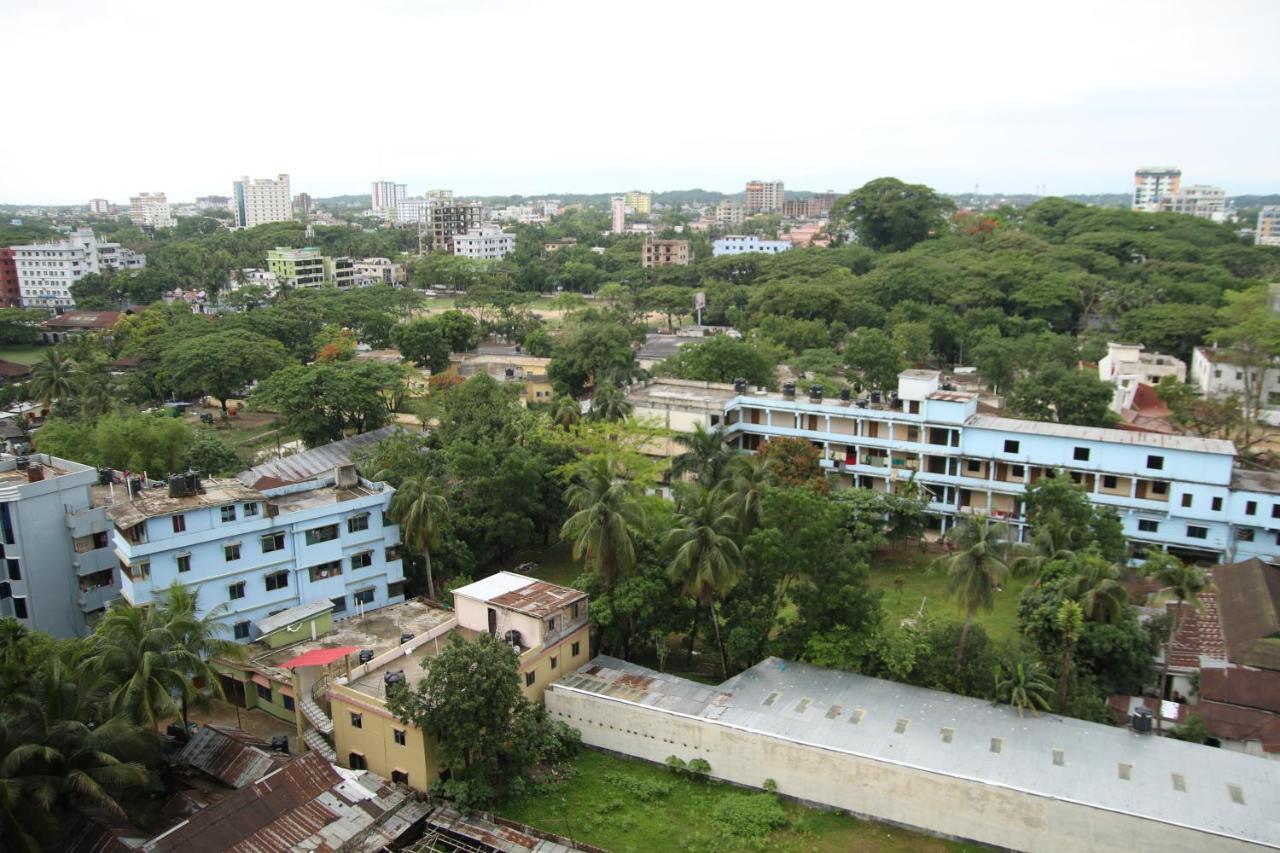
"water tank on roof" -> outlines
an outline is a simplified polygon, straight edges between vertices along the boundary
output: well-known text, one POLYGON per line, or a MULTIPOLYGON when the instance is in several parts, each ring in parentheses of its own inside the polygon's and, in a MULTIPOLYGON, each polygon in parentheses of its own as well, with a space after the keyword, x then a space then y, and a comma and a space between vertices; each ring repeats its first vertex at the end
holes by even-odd
POLYGON ((185 484, 188 495, 195 495, 199 493, 201 489, 199 475, 193 471, 188 471, 185 475, 185 484))
POLYGON ((375 653, 370 649, 364 649, 359 651, 358 656, 358 661, 361 665, 367 663, 373 659, 375 653))
POLYGON ((180 498, 187 494, 185 477, 181 474, 169 475, 168 482, 168 493, 170 498, 180 498))
POLYGON ((739 377, 734 379, 733 383, 735 392, 739 394, 743 394, 747 392, 748 384, 747 379, 739 377))
POLYGON ((27 470, 30 466, 30 460, 28 456, 24 455, 16 456, 15 463, 17 470, 27 470))
POLYGON ((403 670, 397 670, 384 673, 384 686, 389 686, 395 684, 403 684, 407 681, 403 670))
POLYGON ((277 735, 270 738, 270 746, 271 750, 288 754, 289 750, 288 739, 288 735, 277 735))
POLYGON ((504 633, 504 640, 510 645, 518 647, 521 646, 521 641, 522 637, 520 631, 512 629, 504 633))
POLYGON ((1146 734, 1151 732, 1153 723, 1153 715, 1150 709, 1143 707, 1138 707, 1132 714, 1130 718, 1131 726, 1135 732, 1142 734, 1146 734))
POLYGON ((407 632, 400 635, 400 644, 402 645, 413 639, 415 635, 407 632))
POLYGON ((795 384, 792 382, 787 382, 783 384, 782 389, 783 396, 787 398, 794 398, 795 394, 795 384))
POLYGON ((818 384, 812 384, 809 389, 809 396, 812 401, 822 401, 824 390, 822 385, 818 384))
POLYGON ((845 402, 850 401, 852 397, 852 393, 851 388, 845 387, 840 390, 840 399, 845 402))

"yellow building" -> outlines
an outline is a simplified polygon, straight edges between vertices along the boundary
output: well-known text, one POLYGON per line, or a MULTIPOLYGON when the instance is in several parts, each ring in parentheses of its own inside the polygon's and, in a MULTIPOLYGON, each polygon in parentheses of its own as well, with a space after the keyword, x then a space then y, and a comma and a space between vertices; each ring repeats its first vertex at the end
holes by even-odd
POLYGON ((517 382, 523 384, 523 399, 526 404, 551 403, 555 398, 554 391, 546 372, 551 359, 512 353, 508 354, 465 354, 456 368, 457 375, 464 379, 484 372, 499 382, 517 382))
POLYGON ((631 208, 635 215, 647 217, 651 211, 651 194, 646 192, 636 191, 631 191, 624 194, 624 206, 631 208))

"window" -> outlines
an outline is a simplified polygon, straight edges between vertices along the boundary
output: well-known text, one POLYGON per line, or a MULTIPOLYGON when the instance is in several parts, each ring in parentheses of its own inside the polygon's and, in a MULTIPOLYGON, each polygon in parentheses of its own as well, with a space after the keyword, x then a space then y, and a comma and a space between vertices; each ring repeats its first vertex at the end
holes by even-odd
POLYGON ((172 529, 174 533, 178 533, 185 532, 186 528, 185 519, 184 515, 179 514, 171 517, 172 529))
POLYGON ((558 665, 558 656, 551 656, 550 661, 550 669, 553 670, 557 669, 558 665))
POLYGON ((397 729, 393 729, 393 738, 396 745, 406 745, 406 734, 405 730, 397 729))
POLYGON ((1280 518, 1280 504, 1273 504, 1271 512, 1271 517, 1274 519, 1280 518))
POLYGON ((350 712, 350 721, 351 727, 359 729, 362 728, 362 713, 350 712))
POLYGON ((373 561, 373 551, 365 551, 352 555, 351 560, 351 567, 353 571, 371 566, 373 561))
POLYGON ((242 581, 228 585, 229 596, 229 600, 236 600, 244 598, 245 594, 245 582, 242 581))
POLYGON ((331 599, 333 606, 332 612, 335 613, 345 612, 347 605, 345 596, 339 596, 331 599))
POLYGON ((579 618, 580 610, 580 602, 573 602, 570 607, 570 613, 571 619, 575 620, 579 618))
POLYGON ((372 604, 374 600, 374 589, 372 587, 357 591, 352 595, 356 603, 365 605, 372 604))
POLYGON ((1163 470, 1163 456, 1159 455, 1148 455, 1147 460, 1147 467, 1152 469, 1159 470, 1163 470))
POLYGON ((1016 440, 1004 440, 1004 453, 1018 453, 1020 448, 1020 442, 1016 440))
POLYGON ((257 696, 262 699, 269 702, 272 700, 272 688, 268 686, 256 685, 257 696))
POLYGON ((1187 538, 1200 539, 1207 539, 1208 530, 1206 527, 1193 525, 1188 525, 1186 531, 1187 538))
POLYGON ((528 687, 533 685, 535 680, 535 674, 531 671, 525 672, 525 686, 528 687))
POLYGON ((1213 497, 1211 501, 1211 511, 1221 511, 1223 502, 1221 497, 1213 497))
POLYGON ((1193 505, 1193 496, 1190 494, 1183 494, 1181 498, 1181 506, 1184 508, 1191 508, 1193 505))
POLYGON ((393 769, 391 775, 391 782, 408 785, 409 779, 409 774, 405 771, 397 769, 393 769))
POLYGON ((1257 511, 1257 502, 1251 500, 1246 503, 1245 514, 1251 516, 1255 515, 1257 511))
POLYGON ((333 540, 338 537, 338 528, 336 524, 315 528, 305 531, 305 541, 307 545, 314 545, 333 540))
POLYGON ((235 504, 220 506, 220 517, 222 522, 234 522, 237 516, 235 504))
POLYGON ((1084 447, 1075 447, 1073 451, 1073 459, 1076 461, 1089 461, 1090 457, 1090 448, 1084 447))
POLYGON ((182 554, 177 557, 177 572, 182 573, 189 572, 191 567, 191 558, 190 554, 182 554))
POLYGON ((239 560, 241 555, 240 550, 240 543, 225 545, 224 548, 224 559, 228 562, 239 560))
POLYGON ((1164 481, 1152 481, 1151 486, 1151 490, 1153 494, 1164 495, 1168 493, 1168 483, 1164 481))
POLYGON ((1025 477, 1025 467, 1022 465, 1010 465, 1010 475, 1011 477, 1020 479, 1025 477))
POLYGON ((1118 481, 1116 476, 1108 475, 1104 475, 1102 479, 1102 484, 1104 488, 1111 489, 1117 489, 1118 481))
POLYGON ((369 514, 366 513, 350 517, 347 521, 347 528, 349 533, 354 533, 367 530, 369 527, 369 514))
POLYGON ((341 561, 333 561, 311 567, 309 571, 310 580, 314 582, 341 575, 342 571, 341 561))
POLYGON ((8 576, 11 580, 21 580, 22 576, 19 561, 15 559, 6 559, 8 576))
POLYGON ((282 694, 282 703, 286 711, 294 711, 295 707, 293 697, 282 694))
POLYGON ((288 587, 289 574, 287 570, 282 570, 265 576, 265 587, 268 592, 286 588, 288 587))
POLYGON ((1157 521, 1148 519, 1138 519, 1138 530, 1142 532, 1148 532, 1153 533, 1158 531, 1159 525, 1157 521))
POLYGON ((350 769, 357 770, 367 770, 367 763, 363 754, 356 752, 349 753, 348 764, 350 769))
POLYGON ((971 460, 966 460, 966 470, 969 472, 977 472, 981 470, 981 464, 979 461, 970 459, 971 460))
POLYGON ((280 532, 261 537, 261 549, 263 553, 268 553, 285 549, 285 536, 283 532, 280 532))
POLYGON ((580 652, 580 642, 574 642, 571 647, 571 656, 576 658, 580 652))
POLYGON ((24 597, 13 597, 13 604, 14 616, 19 619, 28 619, 27 599, 24 597))
POLYGON ((248 518, 257 516, 259 511, 259 507, 257 503, 248 503, 243 506, 243 511, 244 517, 248 518))
POLYGON ((1252 528, 1240 528, 1237 533, 1237 540, 1245 542, 1253 542, 1255 537, 1255 530, 1252 528))
POLYGON ((556 630, 556 617, 552 617, 547 620, 547 633, 554 633, 556 630))

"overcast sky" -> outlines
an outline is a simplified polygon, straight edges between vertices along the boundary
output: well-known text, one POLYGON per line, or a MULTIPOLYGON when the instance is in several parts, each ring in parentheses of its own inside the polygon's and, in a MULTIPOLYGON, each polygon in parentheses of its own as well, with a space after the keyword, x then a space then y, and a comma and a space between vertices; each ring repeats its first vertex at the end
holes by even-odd
POLYGON ((229 193, 236 177, 290 173, 294 189, 318 196, 366 192, 379 177, 408 183, 411 194, 440 186, 465 195, 701 188, 735 192, 750 178, 783 179, 789 189, 844 190, 888 174, 950 192, 1128 192, 1136 165, 1177 164, 1186 183, 1219 184, 1230 194, 1280 192, 1280 0, 1041 2, 1037 0, 759 3, 751 2, 424 0, 341 2, 75 2, 0 0, 6 99, 0 130, 0 203, 83 203, 93 196, 124 203, 132 192, 160 189, 174 200, 229 193))

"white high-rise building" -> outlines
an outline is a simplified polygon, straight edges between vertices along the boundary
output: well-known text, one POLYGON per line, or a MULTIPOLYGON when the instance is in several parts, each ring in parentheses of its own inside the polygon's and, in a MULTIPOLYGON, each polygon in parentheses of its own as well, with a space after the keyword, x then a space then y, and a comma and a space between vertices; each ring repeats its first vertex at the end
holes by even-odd
POLYGON ((176 224, 171 209, 164 192, 143 192, 130 198, 130 215, 132 223, 139 228, 147 227, 154 228, 172 228, 176 224))
POLYGON ((1188 185, 1158 201, 1158 209, 1163 212, 1181 213, 1220 222, 1226 222, 1226 197, 1224 188, 1204 185, 1188 185))
POLYGON ((100 273, 108 269, 142 269, 145 265, 145 256, 124 248, 116 243, 99 242, 91 228, 79 228, 63 241, 12 247, 23 307, 65 309, 74 308, 74 301, 70 293, 70 286, 89 273, 100 273))
POLYGON ((110 212, 110 204, 108 200, 103 198, 90 199, 89 205, 89 213, 97 215, 108 215, 110 212))
POLYGON ((625 215, 626 211, 625 202, 625 197, 622 196, 612 197, 611 203, 612 219, 612 233, 617 234, 625 233, 625 215))
POLYGON ((1142 167, 1135 171, 1134 192, 1132 206, 1133 210, 1152 212, 1159 210, 1159 200, 1179 192, 1182 172, 1176 167, 1142 167))
POLYGON ((515 236, 506 232, 498 225, 486 224, 463 233, 453 235, 450 239, 451 252, 456 256, 486 260, 500 260, 515 249, 515 236))
POLYGON ((403 224, 422 223, 430 226, 432 202, 424 198, 403 198, 394 209, 394 221, 403 224))
POLYGON ((1261 245, 1280 246, 1280 206, 1263 206, 1259 214, 1255 231, 1255 243, 1261 245))
POLYGON ((386 214, 398 209, 407 197, 407 185, 395 183, 390 181, 374 181, 371 186, 371 208, 375 213, 386 214))
POLYGON ((273 222, 287 222, 293 220, 293 198, 291 193, 289 175, 280 173, 276 179, 258 179, 251 181, 247 175, 233 183, 233 194, 231 205, 237 227, 246 228, 273 222))
POLYGON ((761 181, 755 180, 746 183, 745 206, 747 214, 764 213, 778 211, 782 208, 785 196, 783 180, 761 181))

